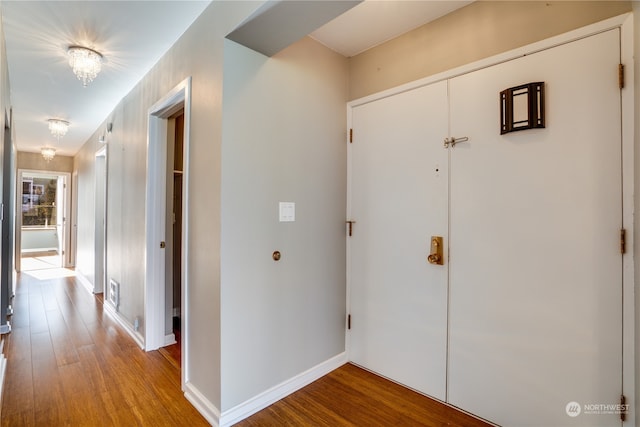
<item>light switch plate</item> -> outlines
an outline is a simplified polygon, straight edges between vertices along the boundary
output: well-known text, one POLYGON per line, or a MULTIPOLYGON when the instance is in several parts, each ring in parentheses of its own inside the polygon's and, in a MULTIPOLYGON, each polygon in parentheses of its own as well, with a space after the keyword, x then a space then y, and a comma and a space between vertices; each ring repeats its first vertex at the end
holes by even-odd
POLYGON ((279 202, 279 222, 295 222, 295 202, 279 202))

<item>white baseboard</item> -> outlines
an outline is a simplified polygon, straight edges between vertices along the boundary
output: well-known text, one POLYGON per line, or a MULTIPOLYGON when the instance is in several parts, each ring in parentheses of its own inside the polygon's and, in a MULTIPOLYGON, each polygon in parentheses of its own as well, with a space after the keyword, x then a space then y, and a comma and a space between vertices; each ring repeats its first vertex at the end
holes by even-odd
POLYGON ((177 342, 175 338, 175 334, 173 333, 165 335, 164 340, 164 346, 166 346, 174 344, 177 342))
POLYGON ((219 422, 219 427, 225 427, 230 426, 240 421, 261 410, 318 379, 348 362, 346 352, 340 354, 290 379, 285 381, 258 395, 222 413, 219 422))
POLYGON ((80 272, 76 270, 76 276, 75 276, 78 281, 89 293, 93 295, 94 293, 94 285, 90 282, 88 278, 87 278, 80 272))
POLYGON ((116 321, 119 325, 123 327, 128 334, 130 335, 140 348, 144 350, 144 339, 141 334, 135 331, 130 323, 125 320, 114 308, 108 301, 104 301, 103 306, 106 313, 110 316, 112 320, 116 321))
POLYGON ((220 410, 214 405, 191 383, 186 383, 184 387, 184 393, 185 397, 199 412, 213 427, 220 427, 220 410))

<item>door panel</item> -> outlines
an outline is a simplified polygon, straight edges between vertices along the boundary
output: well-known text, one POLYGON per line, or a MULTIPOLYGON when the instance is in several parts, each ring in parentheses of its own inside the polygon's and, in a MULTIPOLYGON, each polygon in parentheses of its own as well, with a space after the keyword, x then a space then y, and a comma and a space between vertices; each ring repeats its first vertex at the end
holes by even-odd
POLYGON ((431 235, 444 236, 446 255, 447 233, 447 203, 448 155, 441 142, 447 133, 447 84, 442 82, 353 108, 354 141, 351 147, 351 218, 356 221, 350 241, 350 276, 352 328, 350 335, 350 355, 353 362, 415 389, 440 399, 445 399, 447 276, 447 266, 428 264, 431 235))
POLYGON ((469 136, 469 143, 457 144, 451 151, 451 192, 449 402, 472 413, 503 425, 569 425, 592 426, 620 425, 619 415, 583 415, 568 417, 564 407, 572 400, 581 404, 614 404, 621 393, 622 329, 622 262, 618 247, 622 216, 620 98, 615 69, 619 61, 619 30, 614 30, 450 80, 450 92, 452 137, 469 136), (499 91, 534 80, 546 82, 547 128, 499 135, 499 91))

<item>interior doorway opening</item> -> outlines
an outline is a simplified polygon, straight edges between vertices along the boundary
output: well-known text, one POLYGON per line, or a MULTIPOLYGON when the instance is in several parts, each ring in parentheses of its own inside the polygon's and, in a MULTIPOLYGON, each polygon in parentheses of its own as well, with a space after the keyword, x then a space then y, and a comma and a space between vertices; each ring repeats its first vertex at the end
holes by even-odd
POLYGON ((20 255, 16 266, 18 271, 29 271, 56 268, 65 268, 71 266, 71 261, 69 247, 70 234, 67 225, 68 213, 70 209, 69 184, 70 174, 57 172, 20 170, 18 182, 18 204, 21 212, 16 216, 18 233, 17 244, 20 255))
POLYGON ((144 347, 147 352, 177 344, 179 350, 182 386, 189 382, 189 357, 188 353, 189 329, 189 318, 188 247, 188 225, 189 145, 191 78, 186 78, 148 110, 149 124, 147 170, 146 260, 145 291, 144 347), (174 330, 178 331, 180 337, 176 337, 174 330))
POLYGON ((182 192, 184 167, 183 157, 184 145, 184 107, 167 119, 167 166, 166 195, 167 209, 166 213, 165 268, 165 344, 164 351, 177 365, 181 365, 181 347, 182 325, 181 313, 182 287, 182 225, 183 196, 182 192))

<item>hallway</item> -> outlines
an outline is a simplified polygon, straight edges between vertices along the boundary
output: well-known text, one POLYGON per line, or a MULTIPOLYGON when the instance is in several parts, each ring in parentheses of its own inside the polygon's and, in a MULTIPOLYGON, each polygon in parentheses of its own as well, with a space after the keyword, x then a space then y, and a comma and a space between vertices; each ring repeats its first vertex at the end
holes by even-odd
POLYGON ((139 425, 172 426, 180 425, 203 426, 209 425, 183 396, 180 390, 180 371, 157 351, 144 353, 132 340, 103 310, 101 301, 81 287, 74 277, 50 277, 45 280, 38 280, 28 273, 21 273, 18 277, 11 332, 5 342, 8 365, 2 405, 2 426, 59 426, 63 425, 86 426, 102 425, 106 426, 139 425))

